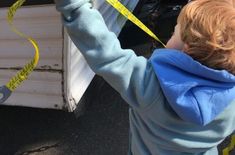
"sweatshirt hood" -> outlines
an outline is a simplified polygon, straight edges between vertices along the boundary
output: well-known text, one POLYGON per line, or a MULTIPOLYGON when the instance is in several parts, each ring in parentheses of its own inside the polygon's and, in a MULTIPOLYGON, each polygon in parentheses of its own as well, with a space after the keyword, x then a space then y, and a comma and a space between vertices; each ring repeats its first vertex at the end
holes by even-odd
POLYGON ((156 75, 159 81, 160 85, 167 100, 173 109, 183 120, 194 123, 200 125, 205 125, 209 123, 215 119, 235 98, 235 76, 231 74, 225 70, 215 70, 207 67, 194 60, 189 56, 181 51, 170 49, 157 49, 153 54, 150 59, 150 61, 154 69, 156 75))

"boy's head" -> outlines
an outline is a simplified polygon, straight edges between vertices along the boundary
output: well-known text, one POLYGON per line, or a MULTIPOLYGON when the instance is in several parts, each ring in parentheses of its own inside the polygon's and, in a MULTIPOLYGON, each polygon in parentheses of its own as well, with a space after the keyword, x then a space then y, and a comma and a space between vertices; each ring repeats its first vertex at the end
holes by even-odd
POLYGON ((235 15, 234 0, 195 0, 186 5, 182 10, 178 18, 177 23, 178 23, 175 28, 175 32, 171 39, 167 42, 167 47, 182 50, 189 55, 194 59, 207 66, 211 68, 217 69, 221 70, 224 69, 235 75, 235 15))

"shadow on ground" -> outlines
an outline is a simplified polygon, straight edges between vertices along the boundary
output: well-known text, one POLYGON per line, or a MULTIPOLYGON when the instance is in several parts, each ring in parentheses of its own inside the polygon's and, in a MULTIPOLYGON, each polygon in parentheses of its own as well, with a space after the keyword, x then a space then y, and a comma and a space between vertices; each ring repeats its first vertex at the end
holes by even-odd
MULTIPOLYGON (((96 83, 99 83, 99 87, 89 87, 88 90, 92 94, 91 99, 92 97, 91 103, 86 105, 87 110, 83 116, 76 118, 74 114, 66 112, 53 110, 44 110, 27 108, 13 107, 8 107, 0 106, 0 155, 126 155, 128 148, 128 133, 129 129, 128 114, 128 107, 116 91, 115 91, 106 83, 101 78, 96 77, 96 83)), ((220 150, 227 146, 229 143, 229 138, 219 146, 220 150)), ((235 155, 235 153, 231 151, 230 155, 235 155)))

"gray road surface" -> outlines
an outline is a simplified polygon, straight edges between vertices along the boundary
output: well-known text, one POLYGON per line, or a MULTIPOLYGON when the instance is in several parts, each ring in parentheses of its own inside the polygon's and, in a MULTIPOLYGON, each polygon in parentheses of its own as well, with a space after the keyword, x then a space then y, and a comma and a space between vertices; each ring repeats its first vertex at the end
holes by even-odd
POLYGON ((128 107, 116 92, 108 85, 104 84, 99 90, 94 90, 94 94, 98 95, 97 91, 99 92, 103 89, 101 97, 93 96, 94 102, 89 105, 85 114, 77 120, 73 114, 64 112, 51 110, 42 110, 26 108, 6 107, 0 107, 0 155, 80 155, 125 155, 128 148, 128 132, 129 128, 128 119, 128 107))

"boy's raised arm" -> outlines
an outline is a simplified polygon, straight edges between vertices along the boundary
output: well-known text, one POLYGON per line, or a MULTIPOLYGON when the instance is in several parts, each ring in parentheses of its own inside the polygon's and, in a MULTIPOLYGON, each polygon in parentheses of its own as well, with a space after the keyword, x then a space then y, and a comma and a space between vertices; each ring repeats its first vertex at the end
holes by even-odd
POLYGON ((57 6, 57 10, 61 12, 62 14, 64 26, 66 27, 69 34, 71 38, 75 44, 82 53, 90 66, 95 73, 103 77, 111 86, 115 88, 130 105, 135 108, 140 108, 145 107, 153 102, 158 99, 159 94, 160 90, 158 81, 152 69, 151 65, 148 60, 143 57, 137 57, 132 50, 125 50, 120 47, 119 41, 114 33, 110 32, 106 26, 100 13, 96 9, 92 9, 92 3, 88 0, 55 0, 57 6))

